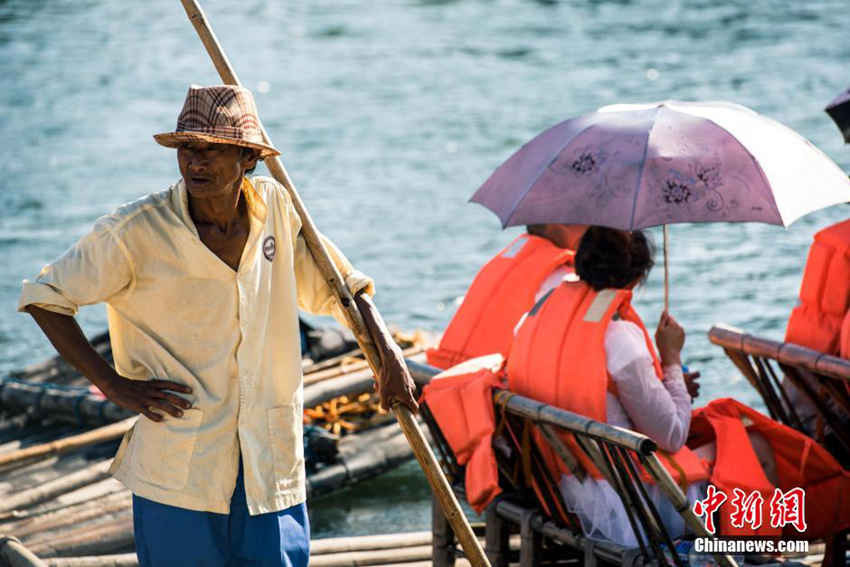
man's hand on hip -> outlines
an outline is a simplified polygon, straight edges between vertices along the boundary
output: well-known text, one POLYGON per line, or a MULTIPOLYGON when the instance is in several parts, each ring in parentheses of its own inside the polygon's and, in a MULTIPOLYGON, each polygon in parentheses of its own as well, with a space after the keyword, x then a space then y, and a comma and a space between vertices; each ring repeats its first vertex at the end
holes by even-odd
POLYGON ((191 403, 185 399, 170 392, 176 392, 190 394, 192 389, 187 386, 164 380, 151 380, 145 381, 131 380, 114 373, 113 377, 99 386, 107 398, 114 403, 129 410, 143 415, 153 421, 158 422, 164 419, 160 412, 164 412, 178 418, 182 416, 183 410, 191 408, 191 403))
POLYGON ((164 418, 157 410, 180 418, 183 410, 191 407, 190 402, 168 391, 190 394, 192 389, 187 386, 164 380, 136 381, 122 377, 94 350, 85 337, 75 319, 70 316, 46 310, 32 304, 25 308, 32 316, 62 357, 100 389, 109 400, 131 411, 140 413, 154 421, 160 421, 164 418))

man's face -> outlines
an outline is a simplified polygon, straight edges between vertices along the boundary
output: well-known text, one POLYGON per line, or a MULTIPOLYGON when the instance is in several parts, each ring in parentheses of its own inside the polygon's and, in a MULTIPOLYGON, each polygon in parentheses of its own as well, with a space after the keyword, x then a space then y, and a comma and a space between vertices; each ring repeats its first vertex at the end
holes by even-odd
POLYGON ((198 198, 206 198, 227 195, 239 190, 244 172, 256 163, 256 157, 239 146, 228 144, 197 142, 186 142, 179 146, 177 152, 179 168, 191 196, 198 198))

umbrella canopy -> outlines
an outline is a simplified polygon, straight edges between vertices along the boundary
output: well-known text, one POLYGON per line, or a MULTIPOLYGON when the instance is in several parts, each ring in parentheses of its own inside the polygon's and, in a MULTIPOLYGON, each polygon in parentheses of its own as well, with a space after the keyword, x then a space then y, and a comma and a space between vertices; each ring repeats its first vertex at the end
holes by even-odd
POLYGON ((836 124, 841 132, 846 143, 850 143, 850 87, 829 103, 825 110, 836 124))
POLYGON ((557 124, 531 140, 500 166, 470 199, 496 212, 504 226, 545 223, 594 224, 629 230, 671 223, 690 222, 733 222, 754 221, 786 226, 811 211, 850 200, 850 179, 831 159, 796 132, 745 107, 731 103, 666 101, 657 103, 607 106, 595 112, 557 124))

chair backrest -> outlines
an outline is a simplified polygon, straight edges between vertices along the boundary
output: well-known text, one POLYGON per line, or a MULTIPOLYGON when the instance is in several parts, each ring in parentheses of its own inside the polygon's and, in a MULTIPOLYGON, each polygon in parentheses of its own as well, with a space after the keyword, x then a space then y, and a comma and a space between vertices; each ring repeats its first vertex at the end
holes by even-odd
POLYGON ((829 355, 795 344, 775 341, 747 334, 738 329, 723 325, 716 325, 709 330, 709 338, 711 342, 722 347, 727 355, 760 395, 771 417, 776 420, 808 435, 814 432, 806 428, 784 384, 784 380, 790 381, 802 395, 809 399, 820 421, 831 430, 838 447, 828 447, 845 466, 850 455, 850 372, 850 360, 829 355))
MULTIPOLYGON (((506 475, 516 491, 536 492, 541 507, 549 510, 550 524, 556 524, 550 533, 566 530, 573 534, 563 540, 576 541, 575 533, 582 534, 575 517, 561 518, 554 510, 563 506, 563 501, 554 503, 553 498, 561 498, 556 479, 547 478, 548 472, 534 446, 523 442, 530 427, 539 431, 566 466, 581 479, 588 473, 581 462, 591 462, 608 482, 620 498, 643 557, 648 561, 666 562, 664 548, 670 549, 669 556, 678 566, 683 565, 674 550, 674 545, 648 492, 640 472, 645 471, 673 505, 692 532, 702 537, 711 537, 704 525, 693 512, 685 495, 656 456, 657 445, 650 438, 636 432, 602 423, 505 390, 494 390, 494 402, 502 438, 510 443, 517 459, 526 461, 520 465, 502 462, 505 455, 496 450, 500 470, 523 468, 523 475, 506 475), (563 433, 571 434, 575 443, 564 443, 563 433), (546 485, 554 486, 554 490, 546 490, 546 485)), ((422 413, 446 472, 451 478, 459 482, 463 479, 463 472, 427 406, 423 404, 422 413)), ((424 383, 439 370, 426 365, 412 364, 411 370, 417 383, 424 383)), ((622 556, 624 547, 595 541, 594 545, 609 556, 622 556)), ((717 560, 724 565, 736 565, 730 556, 717 554, 717 560)))

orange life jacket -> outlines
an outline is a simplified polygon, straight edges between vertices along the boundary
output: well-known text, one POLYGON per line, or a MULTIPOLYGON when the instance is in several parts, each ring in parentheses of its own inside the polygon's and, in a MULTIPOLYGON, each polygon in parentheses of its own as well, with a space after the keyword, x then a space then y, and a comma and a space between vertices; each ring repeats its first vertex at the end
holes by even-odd
POLYGON ((535 295, 546 277, 557 267, 564 264, 572 265, 574 252, 556 246, 545 238, 523 233, 483 267, 475 277, 460 306, 444 332, 438 348, 427 350, 428 363, 439 368, 445 369, 471 358, 492 353, 500 353, 506 357, 513 338, 513 329, 522 315, 532 307, 535 295))
MULTIPOLYGON (((793 309, 788 324, 785 341, 802 345, 827 354, 840 355, 840 338, 842 323, 850 310, 850 219, 828 227, 818 232, 810 249, 800 291, 799 304, 793 309)), ((850 344, 842 356, 850 356, 850 344)))
POLYGON ((839 356, 843 358, 850 359, 850 312, 849 310, 845 317, 842 325, 840 343, 839 356))
MULTIPOLYGON (((642 321, 630 304, 631 291, 608 289, 597 292, 582 281, 562 283, 535 305, 517 334, 507 362, 508 387, 510 391, 602 422, 606 421, 606 392, 610 389, 604 345, 605 332, 615 314, 638 325, 643 332, 658 378, 662 378, 661 368, 649 335, 642 321)), ((701 460, 684 446, 673 456, 660 451, 661 461, 680 486, 707 479, 708 473, 701 460)), ((542 440, 538 440, 549 469, 556 474, 571 474, 566 466, 542 440)), ((570 435, 563 440, 574 449, 573 453, 591 475, 599 479, 600 473, 576 446, 570 435)))
POLYGON ((715 400, 693 412, 688 443, 692 447, 697 447, 715 440, 717 448, 709 482, 725 492, 727 500, 720 508, 719 535, 736 536, 784 537, 792 539, 818 539, 832 535, 850 527, 850 473, 844 470, 831 454, 809 437, 775 421, 731 398, 715 400), (802 534, 792 525, 775 528, 771 526, 772 511, 770 505, 776 488, 784 492, 801 487, 805 492, 805 518, 808 529, 802 534), (744 527, 733 528, 731 515, 736 509, 731 503, 734 488, 738 488, 748 495, 757 489, 763 499, 761 528, 755 531, 744 521, 744 527), (747 431, 755 431, 765 438, 773 452, 779 485, 775 486, 768 480, 751 445, 747 431))
POLYGON ((439 426, 444 438, 454 453, 459 465, 466 465, 465 478, 466 497, 472 508, 479 514, 501 492, 495 455, 492 448, 492 438, 496 426, 493 406, 492 389, 502 384, 500 375, 487 368, 473 372, 446 377, 438 376, 423 388, 422 398, 439 426))

